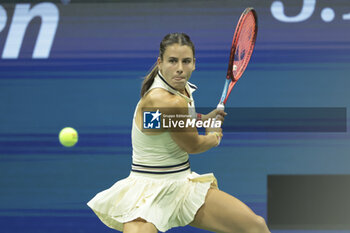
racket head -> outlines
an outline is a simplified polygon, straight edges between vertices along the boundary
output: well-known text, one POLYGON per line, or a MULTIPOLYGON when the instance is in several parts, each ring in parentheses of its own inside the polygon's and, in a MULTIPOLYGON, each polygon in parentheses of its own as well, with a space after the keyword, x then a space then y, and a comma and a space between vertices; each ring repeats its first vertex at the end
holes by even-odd
POLYGON ((231 47, 229 63, 227 73, 227 79, 230 79, 234 82, 238 80, 242 75, 246 68, 248 64, 254 49, 257 36, 258 27, 257 16, 256 11, 252 8, 246 8, 241 15, 237 25, 235 31, 233 38, 231 47))

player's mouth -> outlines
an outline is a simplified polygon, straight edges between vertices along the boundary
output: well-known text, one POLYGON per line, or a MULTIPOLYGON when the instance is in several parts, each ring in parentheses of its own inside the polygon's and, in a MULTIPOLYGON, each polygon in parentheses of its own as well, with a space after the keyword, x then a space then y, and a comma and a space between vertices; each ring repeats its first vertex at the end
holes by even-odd
POLYGON ((173 80, 177 82, 181 82, 186 80, 186 78, 181 76, 177 76, 173 77, 173 80))

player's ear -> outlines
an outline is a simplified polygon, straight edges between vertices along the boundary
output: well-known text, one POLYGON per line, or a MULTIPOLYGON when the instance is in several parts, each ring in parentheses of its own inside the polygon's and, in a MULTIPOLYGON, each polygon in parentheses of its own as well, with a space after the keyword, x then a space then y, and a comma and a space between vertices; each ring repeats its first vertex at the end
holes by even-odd
POLYGON ((159 56, 157 59, 157 65, 160 70, 160 65, 162 62, 161 58, 159 56))

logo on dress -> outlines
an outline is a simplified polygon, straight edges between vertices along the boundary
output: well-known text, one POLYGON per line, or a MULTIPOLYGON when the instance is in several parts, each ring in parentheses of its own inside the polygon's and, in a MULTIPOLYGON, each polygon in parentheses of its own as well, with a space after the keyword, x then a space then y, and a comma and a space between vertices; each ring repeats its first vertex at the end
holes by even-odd
POLYGON ((161 127, 161 121, 160 117, 162 113, 159 112, 159 108, 156 112, 146 111, 143 112, 143 128, 146 129, 160 129, 161 127))

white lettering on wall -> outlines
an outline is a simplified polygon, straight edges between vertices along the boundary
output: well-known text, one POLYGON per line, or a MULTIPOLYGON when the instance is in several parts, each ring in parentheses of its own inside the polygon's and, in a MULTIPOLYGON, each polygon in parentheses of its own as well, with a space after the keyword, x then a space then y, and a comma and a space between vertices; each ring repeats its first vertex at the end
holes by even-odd
POLYGON ((303 0, 303 5, 301 10, 299 14, 295 16, 286 16, 284 10, 284 6, 282 2, 280 1, 274 1, 271 6, 271 12, 274 18, 275 18, 280 21, 288 23, 292 23, 301 22, 306 20, 311 17, 315 9, 316 4, 316 0, 303 0))
POLYGON ((0 5, 0 32, 5 28, 7 20, 7 14, 5 9, 0 5))
MULTIPOLYGON (((35 45, 33 53, 32 58, 37 59, 45 59, 49 57, 51 49, 54 39, 59 21, 59 11, 55 4, 49 3, 44 2, 36 5, 30 9, 30 4, 16 4, 13 16, 12 22, 9 29, 2 56, 3 59, 14 59, 18 58, 26 30, 29 24, 33 18, 37 17, 41 17, 41 23, 38 36, 35 45)), ((0 6, 0 32, 5 27, 7 19, 6 12, 2 6, 0 6)))

